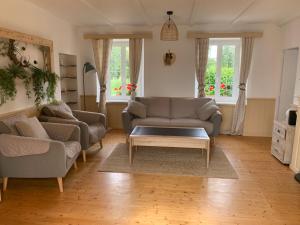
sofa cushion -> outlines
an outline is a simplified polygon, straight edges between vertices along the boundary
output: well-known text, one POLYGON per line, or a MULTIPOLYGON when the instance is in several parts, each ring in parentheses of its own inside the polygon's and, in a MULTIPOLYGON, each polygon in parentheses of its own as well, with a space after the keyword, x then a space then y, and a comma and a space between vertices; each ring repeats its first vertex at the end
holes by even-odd
POLYGON ((92 124, 88 126, 89 136, 89 142, 90 144, 94 144, 98 142, 105 134, 106 131, 103 125, 99 123, 95 124, 92 124))
POLYGON ((27 118, 25 115, 17 115, 5 119, 1 121, 0 122, 1 123, 0 128, 0 133, 2 133, 14 135, 19 135, 19 133, 15 125, 16 125, 16 122, 24 120, 27 118))
POLYGON ((170 119, 165 118, 153 117, 148 117, 143 119, 139 118, 136 118, 132 120, 132 128, 133 128, 138 125, 143 126, 170 126, 170 119))
POLYGON ((57 116, 56 113, 58 111, 66 113, 72 115, 72 111, 69 106, 65 103, 63 102, 61 102, 57 104, 48 104, 43 106, 41 110, 42 114, 47 115, 45 116, 50 116, 54 117, 57 116))
POLYGON ((193 127, 204 128, 209 136, 211 134, 213 133, 213 123, 207 121, 203 121, 198 119, 178 118, 180 119, 171 119, 170 122, 170 126, 175 127, 193 127))
POLYGON ((67 141, 69 142, 64 142, 66 154, 68 158, 72 158, 77 155, 78 155, 78 154, 81 150, 81 146, 79 142, 73 141, 67 141))
POLYGON ((157 117, 170 118, 170 98, 166 97, 147 97, 145 98, 136 98, 136 101, 138 101, 146 105, 147 109, 147 117, 157 117))
POLYGON ((32 117, 34 118, 27 118, 23 120, 16 122, 16 127, 20 135, 27 137, 32 137, 42 139, 50 139, 50 138, 47 133, 43 126, 41 124, 36 117, 32 117))
POLYGON ((57 117, 65 119, 74 120, 78 120, 77 118, 73 116, 73 114, 66 111, 64 111, 53 109, 52 111, 56 117, 57 117))
POLYGON ((219 110, 219 108, 216 104, 215 100, 212 100, 208 102, 200 107, 198 107, 197 112, 198 118, 201 120, 208 120, 211 116, 212 115, 218 110, 219 110))
POLYGON ((137 101, 131 100, 133 101, 129 101, 128 106, 128 112, 129 112, 134 115, 141 118, 146 118, 147 114, 146 109, 146 105, 145 105, 142 103, 137 101))
POLYGON ((193 98, 171 98, 171 118, 191 118, 196 119, 197 117, 196 111, 197 105, 193 98))

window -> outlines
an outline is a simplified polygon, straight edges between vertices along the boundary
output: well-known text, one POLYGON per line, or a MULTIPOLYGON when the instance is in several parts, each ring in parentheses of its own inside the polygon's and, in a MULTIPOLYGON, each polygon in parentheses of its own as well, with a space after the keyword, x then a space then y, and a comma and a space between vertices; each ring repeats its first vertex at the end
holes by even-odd
MULTIPOLYGON (((240 59, 240 39, 210 39, 209 47, 208 60, 205 78, 205 92, 206 96, 214 98, 218 102, 236 102, 238 95, 238 83, 239 79, 240 59)), ((196 88, 198 85, 196 81, 196 88)))
MULTIPOLYGON (((129 39, 124 39, 120 40, 116 39, 113 40, 112 49, 109 66, 109 71, 107 81, 107 90, 106 95, 108 101, 121 100, 128 100, 130 97, 130 92, 131 88, 129 70, 129 39)), ((143 96, 143 73, 144 69, 143 56, 142 52, 141 67, 140 72, 139 79, 136 90, 138 96, 143 96)))

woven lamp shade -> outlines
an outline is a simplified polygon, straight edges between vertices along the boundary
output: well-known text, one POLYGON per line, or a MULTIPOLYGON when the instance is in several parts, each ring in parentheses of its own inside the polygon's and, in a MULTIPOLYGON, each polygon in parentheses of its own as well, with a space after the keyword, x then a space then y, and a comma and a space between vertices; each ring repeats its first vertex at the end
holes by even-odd
POLYGON ((162 30, 161 28, 160 39, 163 41, 177 41, 179 35, 178 30, 176 25, 172 19, 168 19, 163 25, 162 30))

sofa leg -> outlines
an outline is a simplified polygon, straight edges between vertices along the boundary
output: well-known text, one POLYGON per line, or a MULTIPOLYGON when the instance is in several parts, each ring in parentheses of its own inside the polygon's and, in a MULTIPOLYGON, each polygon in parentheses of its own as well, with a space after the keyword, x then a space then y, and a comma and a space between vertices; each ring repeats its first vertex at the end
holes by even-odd
POLYGON ((77 170, 78 169, 77 162, 75 159, 74 164, 74 169, 77 170))
POLYGON ((7 190, 8 178, 9 177, 4 177, 3 180, 3 191, 6 191, 7 190))
POLYGON ((59 185, 59 189, 62 194, 63 191, 63 181, 62 177, 57 177, 58 185, 59 185))
POLYGON ((86 151, 84 150, 82 151, 83 159, 84 164, 86 161, 86 151))
POLYGON ((102 139, 99 140, 100 149, 104 148, 103 147, 102 139))

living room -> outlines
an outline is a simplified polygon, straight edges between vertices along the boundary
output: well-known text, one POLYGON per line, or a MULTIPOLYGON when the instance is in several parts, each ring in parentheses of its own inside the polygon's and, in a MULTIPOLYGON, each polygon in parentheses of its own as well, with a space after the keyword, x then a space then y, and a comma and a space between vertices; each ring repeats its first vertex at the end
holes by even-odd
POLYGON ((56 1, 44 0, 7 0, 1 2, 0 27, 0 68, 3 72, 14 60, 13 54, 4 54, 6 43, 14 44, 17 63, 33 76, 29 81, 18 75, 12 85, 0 77, 0 121, 21 115, 40 119, 30 121, 43 130, 45 138, 30 140, 36 136, 25 135, 28 123, 21 121, 14 126, 17 133, 23 133, 19 138, 0 131, 0 181, 1 185, 0 224, 227 224, 300 224, 300 186, 295 177, 300 171, 299 128, 295 117, 300 103, 299 64, 298 49, 300 45, 299 18, 300 2, 295 0, 245 0, 241 1, 195 0, 157 1, 139 0, 115 1, 101 0, 56 1), (70 160, 53 163, 56 157, 51 158, 50 151, 66 151, 70 160), (43 88, 45 95, 36 82, 53 82, 50 77, 59 76, 52 89, 43 88), (46 57, 41 53, 38 46, 49 48, 46 57), (38 72, 46 78, 42 81, 33 77, 38 72), (86 132, 92 141, 83 141, 86 132), (61 101, 66 102, 68 108, 60 107, 61 101), (65 117, 76 122, 62 122, 65 117), (38 153, 31 155, 37 145, 38 153), (44 70, 38 71, 43 61, 44 70), (27 88, 26 81, 30 82, 31 88, 27 88), (58 118, 51 118, 53 111, 58 118), (18 142, 26 136, 26 142, 18 142), (69 142, 61 145, 56 142, 69 142), (68 114, 69 108, 74 110, 68 114), (204 113, 213 110, 210 114, 204 113))

